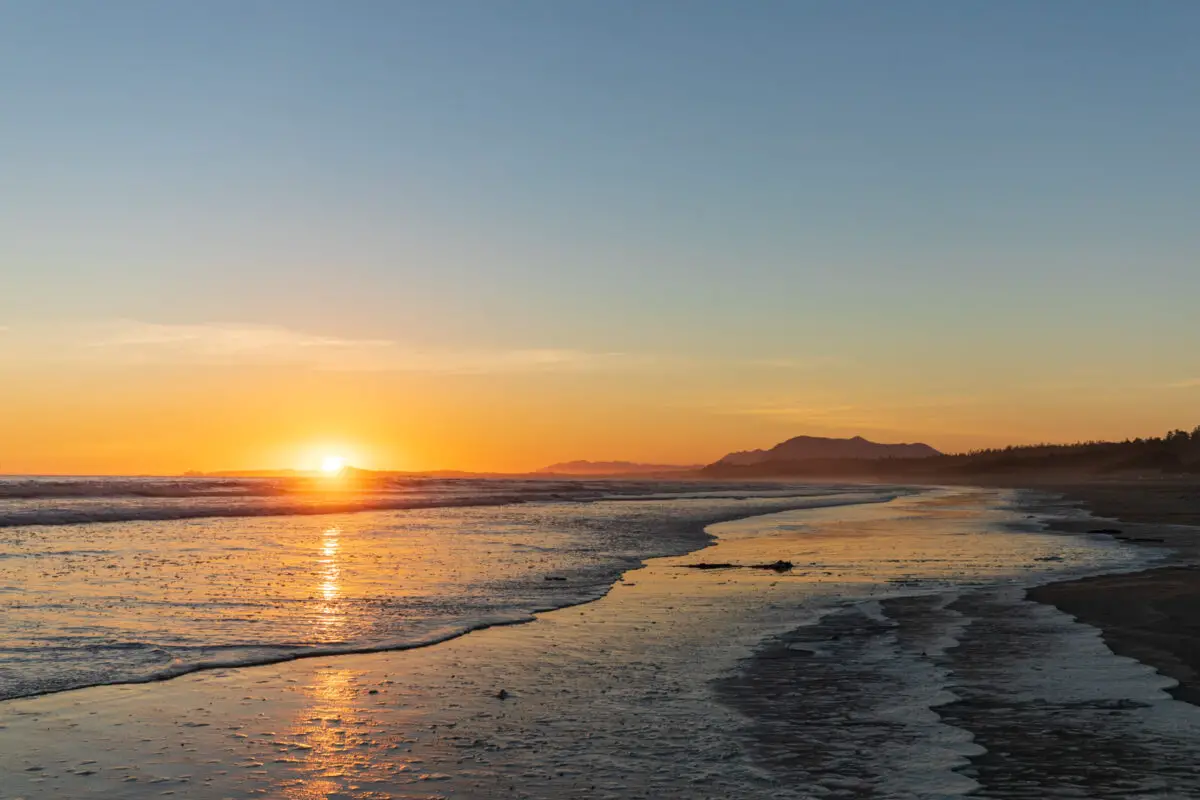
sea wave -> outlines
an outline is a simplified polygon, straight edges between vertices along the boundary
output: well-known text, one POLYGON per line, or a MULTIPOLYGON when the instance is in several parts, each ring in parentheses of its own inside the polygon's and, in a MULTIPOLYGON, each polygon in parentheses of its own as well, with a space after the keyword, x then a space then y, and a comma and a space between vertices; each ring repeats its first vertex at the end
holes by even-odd
POLYGON ((157 497, 170 498, 216 496, 270 496, 289 493, 288 483, 281 479, 221 479, 187 478, 176 479, 146 478, 73 477, 69 478, 18 477, 0 479, 0 499, 20 500, 25 499, 83 497, 157 497))
POLYGON ((291 501, 248 503, 219 503, 203 502, 160 504, 149 503, 76 506, 56 504, 39 507, 0 510, 0 528, 37 525, 55 526, 110 522, 163 521, 203 518, 310 515, 368 511, 395 510, 488 505, 504 505, 529 501, 531 497, 513 494, 458 498, 418 498, 368 497, 301 498, 291 501))
POLYGON ((381 478, 334 484, 319 479, 103 478, 0 478, 0 528, 40 525, 55 526, 94 523, 179 520, 205 518, 309 515, 369 511, 508 505, 536 501, 581 501, 659 497, 717 498, 795 495, 798 487, 779 488, 778 484, 746 484, 734 488, 727 484, 629 480, 442 479, 381 478))
MULTIPOLYGON (((440 626, 420 635, 378 642, 331 645, 289 644, 254 645, 168 646, 139 641, 111 643, 87 647, 88 656, 98 663, 115 662, 107 669, 87 674, 71 673, 27 675, 14 686, 0 686, 0 700, 5 700, 51 694, 97 686, 123 685, 161 682, 197 672, 259 666, 310 658, 410 650, 439 644, 473 632, 493 627, 528 623, 536 620, 535 613, 594 601, 598 595, 573 603, 533 611, 483 617, 440 626)), ((44 656, 57 651, 68 658, 79 654, 81 648, 70 646, 41 648, 44 656)), ((25 654, 20 649, 0 648, 0 658, 6 653, 19 657, 25 654)))

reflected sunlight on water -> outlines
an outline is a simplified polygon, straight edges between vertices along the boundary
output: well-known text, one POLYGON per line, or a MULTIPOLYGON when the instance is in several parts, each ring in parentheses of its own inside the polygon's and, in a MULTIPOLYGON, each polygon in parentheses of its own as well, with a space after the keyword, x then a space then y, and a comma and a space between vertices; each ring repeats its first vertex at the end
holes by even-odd
POLYGON ((318 618, 319 625, 318 640, 328 642, 340 639, 340 630, 343 626, 345 619, 338 602, 341 596, 341 571, 339 555, 341 530, 335 526, 324 530, 321 543, 321 557, 318 562, 321 571, 320 576, 319 592, 324 603, 321 607, 318 618))
POLYGON ((336 515, 138 522, 1 529, 0 550, 0 699, 114 681, 169 677, 207 663, 252 663, 354 649, 409 646, 445 638, 482 625, 526 620, 533 611, 575 603, 601 595, 621 572, 646 556, 685 553, 705 543, 704 523, 803 506, 882 501, 895 493, 832 487, 795 487, 796 496, 660 498, 587 503, 567 502, 336 515))

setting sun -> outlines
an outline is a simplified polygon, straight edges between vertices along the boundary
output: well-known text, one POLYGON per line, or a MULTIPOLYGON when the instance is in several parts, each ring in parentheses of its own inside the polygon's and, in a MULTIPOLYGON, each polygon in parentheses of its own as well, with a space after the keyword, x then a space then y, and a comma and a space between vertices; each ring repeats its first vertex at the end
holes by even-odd
POLYGON ((336 475, 342 472, 346 465, 346 459, 340 456, 331 455, 323 458, 320 465, 320 471, 326 475, 336 475))

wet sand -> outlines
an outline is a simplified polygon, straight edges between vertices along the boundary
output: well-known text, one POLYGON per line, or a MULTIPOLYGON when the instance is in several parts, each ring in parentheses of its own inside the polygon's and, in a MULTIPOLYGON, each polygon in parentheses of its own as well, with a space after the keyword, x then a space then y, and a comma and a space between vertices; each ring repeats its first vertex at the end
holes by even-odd
POLYGON ((1147 523, 1157 525, 1177 525, 1200 526, 1200 478, 1174 478, 1170 479, 1120 480, 1051 484, 1048 488, 1063 493, 1068 499, 1085 504, 1094 515, 1134 523, 1147 523))
POLYGON ((1171 690, 1177 698, 1200 706, 1200 569, 1194 565, 1200 564, 1200 480, 1146 480, 1125 482, 1109 481, 1053 486, 1069 501, 1090 510, 1096 519, 1066 520, 1052 526, 1062 531, 1077 532, 1100 529, 1109 530, 1121 540, 1171 552, 1172 566, 1126 575, 1104 576, 1043 586, 1028 592, 1031 599, 1052 605, 1101 630, 1106 643, 1115 653, 1135 658, 1179 682, 1179 686, 1171 690))
POLYGON ((754 659, 744 674, 721 683, 721 694, 752 717, 756 749, 763 762, 792 773, 839 774, 837 798, 939 798, 963 796, 1031 800, 1054 797, 1114 800, 1200 797, 1200 770, 1193 755, 1200 731, 1200 715, 1194 707, 1164 698, 1168 681, 1134 660, 1112 656, 1094 628, 1078 624, 1051 606, 1021 599, 1020 589, 986 589, 949 597, 930 595, 883 600, 876 615, 852 607, 779 637, 754 659), (855 750, 822 746, 843 737, 847 728, 859 730, 862 747, 855 750), (899 648, 905 656, 881 670, 879 652, 899 648), (883 782, 872 767, 884 759, 892 768, 883 782))
POLYGON ((1038 587, 1027 592, 1031 599, 1052 605, 1101 630, 1105 641, 1115 653, 1137 659, 1179 682, 1179 686, 1170 690, 1177 699, 1200 705, 1200 567, 1180 566, 1150 570, 1130 575, 1105 576, 1038 587))
MULTIPOLYGON (((1049 528, 1078 535, 1103 530, 1116 539, 1149 549, 1173 566, 1048 584, 1028 590, 995 589, 882 600, 873 615, 852 607, 773 639, 741 673, 719 683, 721 695, 752 718, 756 749, 764 762, 796 773, 838 771, 847 797, 946 797, 966 793, 980 797, 1182 798, 1200 796, 1200 774, 1191 751, 1200 719, 1191 706, 1159 700, 1161 692, 1200 706, 1197 666, 1200 655, 1200 569, 1192 567, 1200 542, 1200 506, 1193 502, 1192 485, 1146 485, 1139 483, 1059 487, 1054 500, 1026 494, 1027 512, 1069 513, 1049 528), (942 740, 943 780, 914 791, 899 768, 884 793, 871 779, 866 753, 910 748, 915 734, 942 740), (814 744, 813 731, 831 739, 847 726, 861 724, 863 714, 911 693, 913 681, 923 679, 946 688, 921 702, 899 706, 891 724, 875 725, 864 749, 853 756, 814 744), (879 670, 879 652, 891 648, 905 652, 901 669, 879 670)), ((914 763, 919 751, 897 760, 899 764, 914 763)))

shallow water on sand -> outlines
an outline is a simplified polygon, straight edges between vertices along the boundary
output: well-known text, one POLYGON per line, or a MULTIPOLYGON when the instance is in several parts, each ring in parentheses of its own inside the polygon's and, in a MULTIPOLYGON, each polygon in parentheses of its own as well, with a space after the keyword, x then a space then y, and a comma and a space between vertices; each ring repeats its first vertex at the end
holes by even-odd
POLYGON ((890 500, 898 491, 796 486, 759 495, 744 488, 739 496, 688 493, 645 499, 530 503, 495 507, 457 507, 330 515, 200 519, 0 528, 0 699, 99 684, 169 677, 207 666, 264 663, 315 654, 407 647, 440 640, 491 624, 528 620, 533 612, 574 604, 600 596, 618 575, 648 557, 686 552, 706 543, 703 525, 714 520, 807 506, 890 500))
POLYGON ((190 797, 386 798, 416 797, 647 798, 954 797, 971 791, 998 797, 1093 796, 1087 787, 1087 763, 1105 752, 1096 720, 1108 720, 1141 749, 1118 762, 1125 796, 1184 797, 1192 777, 1185 766, 1168 775, 1185 793, 1146 783, 1156 766, 1196 745, 1194 708, 1169 699, 1156 673, 1107 653, 1091 631, 1057 612, 1020 600, 1019 584, 1078 572, 1137 567, 1144 554, 1104 538, 1044 534, 1001 492, 945 489, 883 505, 791 512, 714 526, 720 542, 697 554, 652 560, 595 603, 545 614, 530 625, 485 630, 431 648, 203 673, 159 685, 107 687, 0 704, 0 797, 156 797, 167 791, 190 797), (1062 742, 1072 780, 1062 780, 1018 743, 1069 721, 1093 742, 1062 742), (787 574, 745 569, 698 571, 685 566, 702 561, 756 564, 781 558, 799 565, 787 574))

